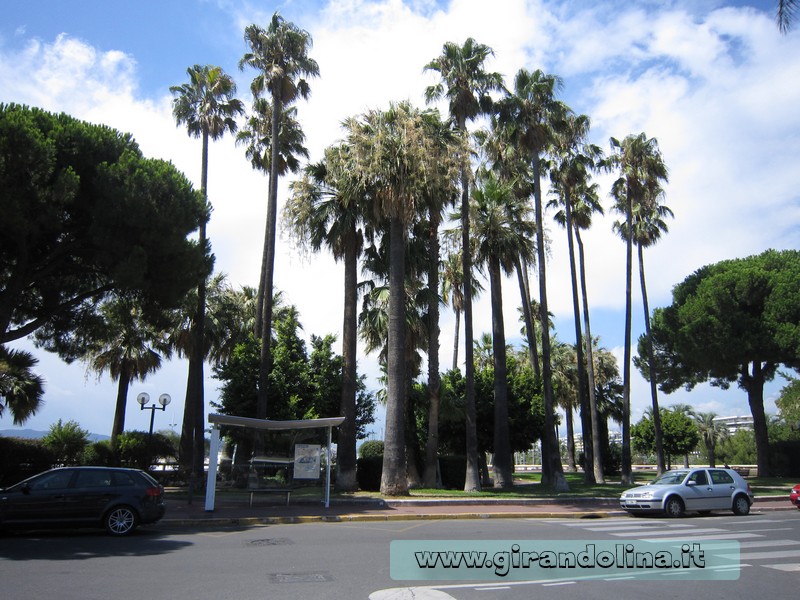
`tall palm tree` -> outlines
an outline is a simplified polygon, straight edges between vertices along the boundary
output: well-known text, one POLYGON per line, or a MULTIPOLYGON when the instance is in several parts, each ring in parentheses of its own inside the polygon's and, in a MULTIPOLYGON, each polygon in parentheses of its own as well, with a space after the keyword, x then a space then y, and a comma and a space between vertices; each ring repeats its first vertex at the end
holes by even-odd
MULTIPOLYGON (((637 135, 630 134, 621 142, 615 138, 610 139, 612 154, 609 162, 619 170, 620 176, 612 185, 612 193, 617 199, 617 209, 625 215, 625 224, 622 230, 626 232, 624 239, 626 243, 626 309, 623 374, 622 473, 622 483, 633 484, 631 461, 630 434, 631 339, 632 301, 632 252, 634 237, 626 233, 634 231, 634 207, 647 204, 649 198, 659 190, 661 181, 666 181, 667 172, 656 138, 647 138, 643 132, 637 135)), ((657 407, 657 399, 654 395, 654 428, 661 470, 663 470, 663 445, 660 422, 660 412, 657 407)))
POLYGON ((446 195, 448 189, 455 189, 456 173, 460 172, 466 153, 454 148, 443 150, 438 138, 432 134, 433 122, 441 120, 438 111, 420 111, 404 102, 391 105, 387 111, 371 111, 359 118, 347 120, 345 126, 348 133, 345 142, 350 146, 353 157, 353 171, 370 198, 375 222, 388 222, 389 248, 389 297, 387 367, 388 385, 381 492, 388 495, 407 494, 405 439, 404 431, 406 376, 405 244, 408 229, 425 197, 435 189, 446 195))
MULTIPOLYGON (((190 136, 202 138, 201 185, 201 194, 207 205, 208 151, 209 139, 217 140, 227 132, 235 133, 237 126, 236 117, 244 112, 243 103, 235 97, 236 86, 232 78, 219 67, 194 65, 186 71, 190 82, 169 88, 173 96, 173 114, 178 125, 185 124, 190 136)), ((198 473, 202 470, 204 447, 204 374, 202 350, 204 343, 205 301, 206 275, 198 284, 197 307, 193 323, 193 350, 189 355, 189 367, 180 450, 181 463, 185 469, 191 468, 198 473)), ((205 220, 201 225, 199 233, 200 245, 205 247, 207 243, 205 220)))
POLYGON ((579 276, 580 276, 583 318, 585 329, 585 335, 584 339, 586 351, 587 382, 591 415, 591 422, 593 454, 593 467, 596 483, 605 483, 602 458, 602 441, 599 436, 601 423, 598 404, 596 396, 597 380, 595 371, 594 346, 591 330, 586 280, 585 255, 584 247, 580 231, 590 228, 593 213, 603 214, 603 209, 599 202, 598 188, 597 184, 588 185, 584 182, 576 191, 576 203, 572 213, 575 239, 578 250, 579 276))
MULTIPOLYGON (((650 385, 652 406, 655 414, 658 410, 657 372, 656 372, 651 332, 650 315, 645 275, 643 250, 657 242, 668 229, 665 218, 673 216, 672 210, 659 202, 664 194, 658 179, 647 185, 645 192, 638 202, 632 205, 631 224, 632 229, 628 230, 628 224, 623 221, 616 221, 613 227, 624 240, 629 236, 636 242, 640 284, 644 311, 645 335, 644 339, 646 348, 648 365, 647 372, 650 385)), ((656 444, 657 473, 661 474, 665 470, 662 432, 659 415, 654 421, 656 444)), ((624 199, 624 186, 619 185, 614 188, 618 201, 615 208, 621 212, 627 203, 624 199)), ((666 170, 662 179, 666 182, 666 170)))
POLYGON ((494 486, 500 488, 510 487, 513 483, 513 457, 510 442, 506 348, 502 299, 502 273, 510 274, 517 267, 519 257, 530 261, 535 250, 533 242, 535 225, 530 218, 528 203, 520 200, 513 194, 511 187, 503 184, 490 172, 482 171, 479 186, 473 189, 470 220, 474 223, 474 234, 476 254, 475 261, 476 266, 486 266, 489 272, 492 312, 492 349, 494 373, 494 486))
POLYGON ((796 16, 798 5, 798 0, 778 0, 777 19, 780 31, 785 34, 790 30, 794 23, 796 16))
POLYGON ((42 405, 42 398, 44 391, 44 380, 32 370, 39 361, 32 354, 26 351, 9 349, 0 344, 0 418, 7 409, 12 416, 14 425, 22 424, 35 414, 42 405))
POLYGON ((270 172, 265 241, 265 253, 262 268, 263 285, 261 292, 263 309, 260 314, 261 334, 261 356, 257 408, 257 418, 266 418, 267 412, 268 381, 273 305, 272 307, 277 210, 277 195, 280 159, 280 127, 285 109, 299 98, 309 98, 310 87, 306 79, 320 75, 317 62, 307 55, 313 42, 309 33, 286 21, 276 11, 266 29, 253 24, 246 27, 244 36, 249 50, 238 63, 241 70, 248 66, 258 72, 251 85, 251 91, 256 99, 268 94, 272 103, 270 115, 270 172))
POLYGON ((284 217, 295 237, 316 253, 324 246, 331 250, 335 260, 344 262, 344 289, 343 352, 341 415, 345 417, 338 434, 337 455, 337 489, 351 491, 357 488, 356 471, 356 448, 357 338, 357 308, 358 292, 357 269, 364 242, 362 193, 352 175, 349 147, 341 144, 327 148, 323 162, 307 166, 302 178, 291 185, 292 195, 286 205, 284 217))
POLYGON ((590 172, 601 158, 602 153, 599 147, 585 143, 590 124, 589 119, 586 115, 576 115, 570 112, 566 115, 554 138, 553 158, 551 172, 551 179, 557 200, 550 204, 563 206, 563 211, 556 214, 555 219, 566 227, 569 254, 572 289, 574 325, 576 340, 578 392, 582 423, 584 445, 585 467, 584 475, 587 483, 594 483, 599 471, 602 478, 602 464, 594 459, 594 451, 593 436, 598 433, 593 412, 596 413, 596 406, 590 400, 590 386, 587 380, 586 365, 584 358, 584 342, 581 322, 580 295, 574 243, 575 224, 573 214, 580 190, 586 187, 590 172), (593 469, 587 468, 591 462, 593 469))
POLYGON ((546 74, 539 70, 532 72, 522 69, 515 76, 512 94, 500 102, 499 113, 502 125, 508 130, 508 136, 520 150, 525 151, 531 162, 533 175, 535 214, 537 226, 537 261, 540 297, 540 316, 542 324, 542 374, 546 425, 543 437, 543 480, 559 491, 569 489, 564 477, 555 433, 550 334, 546 324, 548 315, 546 265, 546 253, 541 185, 542 157, 552 144, 553 134, 553 124, 567 112, 567 107, 555 98, 562 81, 556 76, 546 74))
MULTIPOLYGON (((492 103, 491 92, 503 90, 502 77, 499 73, 485 71, 484 64, 494 51, 489 47, 469 37, 461 46, 452 42, 445 43, 441 54, 426 65, 424 70, 438 73, 441 81, 425 90, 426 100, 430 103, 445 97, 448 101, 449 113, 465 140, 467 139, 467 123, 490 110, 492 103)), ((469 187, 470 175, 466 162, 461 174, 461 225, 462 241, 465 355, 465 398, 467 466, 466 470, 465 491, 479 491, 481 486, 478 453, 473 355, 473 316, 472 309, 473 287, 471 270, 469 205, 470 199, 469 187)))
POLYGON ((452 365, 451 369, 455 371, 458 367, 458 358, 459 338, 461 314, 464 307, 463 284, 463 262, 460 251, 449 252, 443 262, 441 277, 441 289, 442 299, 445 304, 451 306, 455 315, 454 339, 452 365))
POLYGON ((167 330, 151 324, 145 317, 141 308, 131 298, 117 297, 103 304, 100 309, 102 317, 102 333, 98 338, 98 343, 86 354, 87 369, 100 375, 105 372, 118 382, 115 412, 111 434, 111 442, 114 446, 118 437, 124 430, 125 416, 128 390, 131 383, 135 380, 143 381, 148 375, 157 371, 161 366, 163 356, 169 357, 170 347, 167 337, 167 330))

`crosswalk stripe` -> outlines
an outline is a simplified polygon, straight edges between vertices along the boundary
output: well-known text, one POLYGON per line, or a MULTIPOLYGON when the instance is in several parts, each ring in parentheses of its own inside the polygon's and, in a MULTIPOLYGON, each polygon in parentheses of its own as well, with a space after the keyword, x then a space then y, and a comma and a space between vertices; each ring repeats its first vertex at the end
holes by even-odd
MULTIPOLYGON (((800 558, 800 550, 791 550, 789 551, 761 552, 742 552, 737 556, 741 560, 779 559, 788 558, 800 558)), ((723 558, 735 560, 737 557, 734 553, 730 555, 723 554, 718 555, 723 558)))
MULTIPOLYGON (((696 534, 716 533, 715 532, 725 533, 725 530, 716 528, 704 528, 702 529, 697 529, 687 530, 685 533, 691 533, 693 538, 696 534)), ((650 531, 646 531, 646 535, 653 536, 674 536, 683 534, 684 532, 668 531, 650 531)), ((620 532, 612 534, 621 537, 636 537, 642 534, 644 530, 639 531, 629 532, 620 532)))
POLYGON ((663 538, 649 539, 646 533, 640 539, 647 541, 662 542, 689 541, 703 541, 726 540, 732 540, 748 538, 758 538, 763 537, 756 534, 739 534, 726 533, 722 534, 715 534, 683 536, 678 536, 671 538, 663 538))
POLYGON ((800 563, 795 563, 791 564, 768 565, 764 565, 765 567, 777 570, 788 572, 800 572, 800 563))
POLYGON ((774 547, 800 545, 800 541, 790 540, 770 540, 766 539, 766 540, 743 542, 740 543, 740 548, 774 547))

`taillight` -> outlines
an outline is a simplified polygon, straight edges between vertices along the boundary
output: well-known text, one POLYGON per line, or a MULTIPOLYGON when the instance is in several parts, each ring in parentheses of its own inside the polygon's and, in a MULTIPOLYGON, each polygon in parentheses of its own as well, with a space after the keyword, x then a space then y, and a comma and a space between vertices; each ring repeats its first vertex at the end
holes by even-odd
POLYGON ((159 487, 150 487, 145 490, 145 495, 149 497, 160 497, 162 494, 162 489, 159 487))

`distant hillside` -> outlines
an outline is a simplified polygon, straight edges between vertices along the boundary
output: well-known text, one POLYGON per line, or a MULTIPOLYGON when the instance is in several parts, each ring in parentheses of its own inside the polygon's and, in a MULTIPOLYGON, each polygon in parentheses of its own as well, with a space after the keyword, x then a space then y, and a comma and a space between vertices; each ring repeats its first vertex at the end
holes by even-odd
MULTIPOLYGON (((47 435, 47 431, 41 431, 29 429, 7 429, 3 430, 0 430, 0 437, 14 437, 28 439, 39 439, 47 435)), ((91 442, 106 440, 110 439, 110 436, 107 436, 98 434, 90 433, 88 437, 91 442)))

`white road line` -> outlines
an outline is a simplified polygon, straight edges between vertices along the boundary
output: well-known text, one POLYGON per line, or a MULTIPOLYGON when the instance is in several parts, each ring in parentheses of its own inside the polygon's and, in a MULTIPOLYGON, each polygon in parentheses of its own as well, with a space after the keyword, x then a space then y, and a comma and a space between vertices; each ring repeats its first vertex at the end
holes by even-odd
MULTIPOLYGON (((643 528, 641 524, 631 524, 627 525, 616 525, 600 527, 587 527, 586 529, 590 531, 600 532, 605 531, 618 531, 642 529, 652 529, 657 527, 655 526, 647 526, 643 528)), ((693 526, 687 525, 670 525, 669 529, 689 529, 693 526)))
POLYGON ((756 534, 739 534, 727 533, 725 534, 710 534, 698 536, 694 535, 690 537, 684 536, 678 536, 671 538, 663 538, 651 539, 644 535, 641 539, 645 541, 662 542, 685 541, 703 541, 726 540, 735 540, 747 538, 759 538, 763 537, 756 534))
POLYGON ((765 567, 777 570, 788 572, 800 572, 800 564, 780 564, 778 565, 764 565, 765 567))
POLYGON ((800 545, 800 541, 792 540, 768 540, 759 541, 741 542, 740 544, 740 548, 774 547, 800 545))
MULTIPOLYGON (((793 550, 789 551, 761 552, 746 552, 740 553, 738 559, 743 560, 779 559, 788 558, 800 558, 800 550, 793 550)), ((723 558, 735 560, 737 555, 731 555, 721 554, 717 556, 723 558)))
MULTIPOLYGON (((726 533, 726 530, 715 528, 706 528, 702 529, 694 529, 688 530, 684 533, 691 534, 692 538, 697 534, 716 533, 714 532, 726 533)), ((671 531, 646 531, 646 535, 653 536, 676 536, 684 532, 678 532, 670 530, 671 531)), ((636 531, 632 532, 621 532, 612 534, 619 537, 636 537, 642 534, 644 531, 636 531)))

